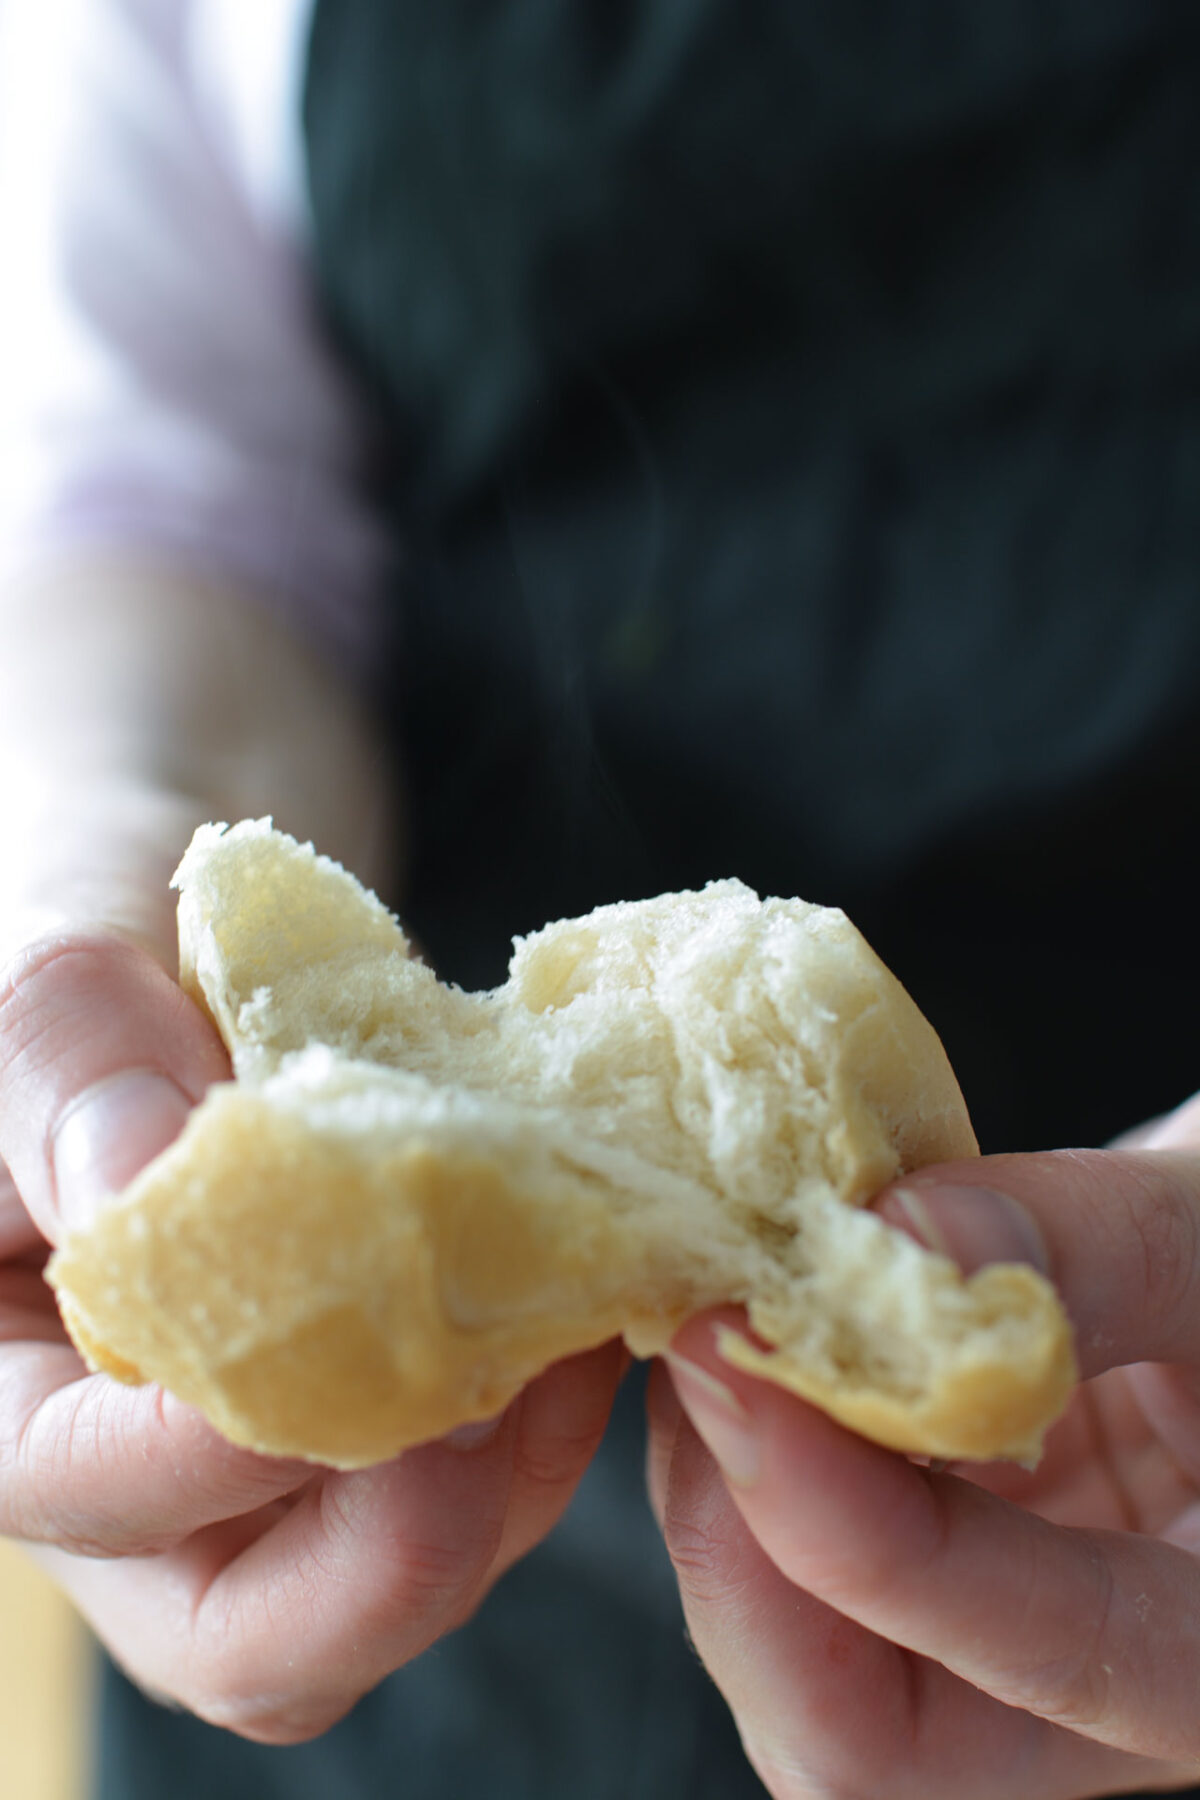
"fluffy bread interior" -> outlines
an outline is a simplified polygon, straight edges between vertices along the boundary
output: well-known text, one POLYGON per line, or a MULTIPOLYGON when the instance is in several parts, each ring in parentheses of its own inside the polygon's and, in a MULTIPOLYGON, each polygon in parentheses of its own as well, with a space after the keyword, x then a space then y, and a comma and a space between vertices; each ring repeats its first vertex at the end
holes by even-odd
POLYGON ((155 1379, 200 1408, 234 1441, 349 1468, 498 1410, 550 1361, 621 1332, 638 1355, 654 1354, 695 1311, 724 1301, 744 1304, 764 1351, 732 1335, 723 1350, 887 1445, 944 1457, 1034 1456, 1075 1379, 1069 1330, 1052 1288, 1029 1268, 996 1265, 968 1279, 861 1207, 896 1174, 977 1151, 962 1097, 936 1034, 842 913, 793 900, 760 900, 739 882, 599 910, 518 940, 506 985, 477 996, 438 983, 384 907, 341 868, 260 821, 201 828, 178 871, 182 981, 211 1014, 232 1054, 236 1080, 213 1090, 172 1147, 55 1255, 50 1270, 69 1328, 91 1362, 127 1380, 155 1379))

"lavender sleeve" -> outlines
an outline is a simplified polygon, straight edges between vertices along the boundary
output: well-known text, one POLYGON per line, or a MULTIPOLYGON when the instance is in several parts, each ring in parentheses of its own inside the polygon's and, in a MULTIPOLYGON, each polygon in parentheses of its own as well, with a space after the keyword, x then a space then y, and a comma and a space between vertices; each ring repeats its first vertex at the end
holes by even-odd
POLYGON ((0 0, 0 574, 91 547, 150 551, 257 593, 361 675, 371 666, 389 548, 364 496, 362 480, 370 435, 361 410, 322 338, 305 273, 303 200, 295 168, 261 150, 274 130, 280 145, 299 130, 287 117, 306 26, 308 0, 255 0, 253 9, 209 0, 0 0), (251 53, 238 59, 239 31, 251 53))

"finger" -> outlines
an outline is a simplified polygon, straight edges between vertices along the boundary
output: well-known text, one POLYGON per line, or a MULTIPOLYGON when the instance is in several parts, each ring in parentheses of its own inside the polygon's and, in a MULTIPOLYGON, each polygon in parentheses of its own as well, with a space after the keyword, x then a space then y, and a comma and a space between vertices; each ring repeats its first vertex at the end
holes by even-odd
POLYGON ((207 1663, 216 1658, 227 1697, 220 1721, 264 1741, 290 1742, 326 1729, 366 1691, 468 1617, 500 1574, 556 1524, 602 1437, 624 1358, 620 1344, 611 1343, 553 1366, 527 1389, 488 1436, 467 1448, 440 1443, 418 1447, 377 1470, 327 1477, 319 1490, 306 1494, 287 1520, 214 1578, 196 1615, 207 1663), (306 1650, 298 1658, 294 1632, 274 1628, 286 1617, 304 1620, 306 1650), (241 1641, 243 1659, 235 1669, 221 1651, 232 1635, 241 1641), (271 1618, 263 1617, 262 1592, 271 1595, 271 1618))
MULTIPOLYGON (((37 1267, 25 1260, 14 1260, 0 1264, 0 1370, 8 1379, 14 1353, 1 1348, 10 1344, 22 1346, 34 1343, 66 1344, 66 1335, 51 1292, 37 1267)), ((77 1358, 75 1367, 78 1373, 82 1367, 77 1358)), ((0 1417, 5 1403, 0 1397, 0 1417)))
POLYGON ((137 1679, 182 1702, 204 1718, 259 1741, 290 1744, 315 1735, 334 1723, 364 1692, 466 1618, 519 1549, 550 1528, 565 1506, 604 1428, 622 1354, 610 1344, 547 1371, 483 1438, 423 1445, 376 1469, 350 1473, 320 1472, 287 1508, 216 1526, 162 1557, 121 1564, 81 1564, 54 1555, 50 1563, 113 1651, 137 1679))
MULTIPOLYGON (((978 1163, 922 1172, 880 1196, 874 1205, 883 1216, 931 1248, 947 1253, 968 1273, 989 1260, 1022 1260, 1055 1277, 1075 1327, 1082 1373, 1100 1379, 1121 1367, 1120 1387, 1081 1389, 1076 1414, 1090 1411, 1093 1397, 1136 1394, 1148 1460, 1157 1466, 1156 1503, 1146 1515, 1126 1506, 1125 1524, 1156 1531, 1177 1509, 1179 1484, 1200 1482, 1200 1363, 1191 1340, 1198 1335, 1188 1313, 1198 1276, 1193 1250, 1200 1221, 1200 1195, 1192 1190, 1200 1159, 1177 1154, 1117 1155, 1107 1152, 987 1159, 978 1163), (964 1172, 990 1185, 969 1185, 957 1178, 964 1172), (1162 1468, 1161 1448, 1168 1450, 1172 1466, 1162 1468)), ((1096 1457, 1093 1444, 1080 1458, 1076 1479, 1121 1495, 1123 1487, 1107 1457, 1096 1457)), ((1153 1127, 1179 1145, 1200 1123, 1195 1100, 1153 1127)), ((1129 1405, 1120 1439, 1127 1444, 1137 1427, 1137 1410, 1129 1405)), ((1012 1473, 995 1480, 974 1470, 972 1479, 1012 1489, 1012 1473)), ((1132 1484, 1144 1494, 1146 1482, 1132 1484)))
POLYGON ((922 1171, 880 1196, 875 1208, 885 1217, 972 1269, 983 1261, 1019 1259, 1041 1264, 1058 1288, 1074 1328, 1082 1376, 1141 1361, 1200 1363, 1200 1151, 1176 1151, 1059 1151, 1035 1155, 997 1156, 922 1171))
POLYGON ((182 1703, 208 1721, 266 1743, 295 1743, 328 1729, 368 1689, 466 1618, 485 1592, 501 1541, 508 1503, 516 1420, 511 1411, 489 1441, 466 1453, 443 1443, 423 1446, 377 1468, 346 1474, 326 1473, 302 1491, 292 1509, 254 1542, 231 1557, 227 1527, 219 1526, 160 1557, 99 1564, 53 1554, 45 1559, 123 1666, 141 1683, 182 1703))
POLYGON ((690 1418, 723 1468, 737 1504, 756 1539, 788 1580, 883 1638, 934 1660, 1000 1701, 1130 1753, 1189 1763, 1200 1761, 1200 1728, 1193 1701, 1200 1678, 1200 1562, 1171 1544, 1115 1532, 1073 1531, 1049 1523, 954 1475, 932 1473, 853 1435, 778 1388, 739 1375, 717 1357, 709 1323, 694 1320, 677 1338, 671 1372, 690 1418))
POLYGON ((1200 1148, 1200 1094, 1196 1094, 1170 1112, 1148 1122, 1142 1129, 1142 1142, 1145 1147, 1156 1149, 1178 1149, 1195 1151, 1200 1148))
POLYGON ((504 1571, 546 1536, 562 1515, 599 1446, 608 1421, 615 1392, 628 1361, 619 1339, 553 1365, 525 1389, 517 1402, 511 1485, 504 1532, 497 1554, 494 1576, 504 1571))
POLYGON ((169 882, 196 827, 214 815, 205 804, 131 775, 127 758, 123 773, 115 773, 105 760, 86 766, 76 751, 61 761, 52 754, 34 757, 22 767, 21 780, 5 789, 6 856, 0 864, 0 964, 6 963, 27 944, 48 937, 71 935, 82 927, 102 927, 148 950, 169 974, 177 972, 176 906, 169 882))
POLYGON ((41 939, 12 959, 0 978, 0 1152, 26 1208, 44 1236, 51 1242, 106 1194, 125 1185, 141 1166, 176 1137, 189 1111, 212 1082, 229 1076, 228 1059, 213 1026, 148 953, 115 936, 71 935, 41 939))
POLYGON ((685 1416, 664 1361, 656 1357, 649 1374, 646 1391, 647 1427, 646 1480, 651 1509, 661 1530, 664 1524, 668 1485, 678 1431, 685 1416))
POLYGON ((4 1162, 0 1160, 0 1263, 29 1254, 42 1240, 22 1202, 14 1181, 4 1162))
MULTIPOLYGON (((684 1609, 693 1643, 734 1712, 748 1755, 776 1800, 831 1794, 870 1794, 874 1800, 931 1800, 938 1795, 976 1800, 1050 1800, 1140 1786, 1165 1772, 998 1702, 936 1664, 887 1642, 788 1581, 753 1536, 696 1432, 687 1420, 675 1421, 663 1495, 662 1529, 679 1578, 684 1609)), ((650 1410, 653 1430, 660 1399, 656 1393, 650 1410)))
MULTIPOLYGON (((41 1279, 29 1270, 20 1321, 28 1332, 24 1342, 0 1344, 0 1534, 59 1546, 88 1556, 146 1555, 178 1542, 203 1526, 244 1513, 296 1488, 312 1476, 311 1464, 259 1456, 230 1444, 198 1415, 155 1386, 127 1388, 103 1376, 88 1376, 76 1352, 57 1333, 31 1287, 41 1279)), ((10 1290, 22 1272, 9 1270, 5 1278, 10 1290)))
MULTIPOLYGON (((26 1210, 50 1242, 169 1143, 210 1082, 228 1074, 228 1060, 213 1028, 149 953, 115 936, 79 935, 45 939, 21 952, 8 966, 0 986, 0 1150, 26 1210)), ((5 1347, 0 1403, 0 1522, 13 1535, 65 1543, 100 1555, 153 1548, 295 1485, 295 1468, 238 1452, 156 1389, 127 1390, 101 1378, 83 1379, 79 1361, 64 1344, 44 1342, 5 1347)))

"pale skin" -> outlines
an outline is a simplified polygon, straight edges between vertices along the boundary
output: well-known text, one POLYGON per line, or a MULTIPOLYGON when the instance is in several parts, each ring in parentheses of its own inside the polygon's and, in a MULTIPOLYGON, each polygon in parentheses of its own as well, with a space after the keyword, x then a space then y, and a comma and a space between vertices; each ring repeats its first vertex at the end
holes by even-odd
POLYGON ((560 1514, 601 1437, 623 1360, 613 1344, 547 1371, 484 1434, 424 1447, 377 1469, 347 1475, 256 1456, 225 1444, 199 1417, 153 1388, 131 1389, 87 1373, 65 1336, 39 1269, 65 1226, 169 1142, 207 1086, 229 1070, 213 1028, 177 987, 171 873, 198 822, 273 812, 280 826, 315 841, 387 890, 391 875, 384 851, 396 818, 386 761, 356 703, 322 660, 299 647, 259 601, 142 561, 57 568, 0 597, 0 808, 4 809, 0 917, 0 1531, 29 1543, 135 1681, 209 1720, 266 1743, 296 1742, 325 1730, 368 1689, 468 1616, 503 1569, 543 1537, 560 1514), (89 1094, 108 1103, 99 1114, 81 1104, 89 1094))
MULTIPOLYGON (((1200 1780, 1200 1172, 1194 1102, 1122 1150, 1001 1157, 924 1172, 904 1185, 918 1194, 918 1217, 966 1268, 1016 1254, 1043 1264, 1057 1283, 1075 1327, 1084 1383, 1032 1473, 1008 1463, 932 1469, 860 1439, 792 1396, 735 1372, 716 1355, 710 1321, 691 1321, 652 1380, 649 1472, 652 1498, 677 1570, 691 1637, 734 1711, 749 1755, 776 1800, 1062 1800, 1184 1787, 1200 1780), (1023 1206, 1038 1248, 988 1188, 1023 1206)), ((877 1204, 906 1229, 912 1219, 886 1194, 877 1204)))
MULTIPOLYGON (((58 566, 0 596, 0 810, 0 1529, 29 1543, 136 1680, 206 1718, 264 1742, 293 1743, 325 1729, 373 1684, 466 1618, 504 1568, 538 1541, 561 1513, 601 1436, 623 1359, 611 1345, 548 1371, 482 1436, 424 1447, 378 1469, 343 1475, 236 1451, 172 1399, 88 1375, 66 1339, 38 1271, 61 1231, 166 1144, 227 1060, 209 1024, 178 989, 169 875, 197 822, 269 813, 388 891, 395 801, 384 756, 352 695, 255 600, 138 558, 58 566)), ((708 1320, 693 1321, 651 1381, 651 1492, 677 1569, 692 1638, 733 1710, 751 1757, 775 1800, 1054 1800, 1189 1783, 1200 1769, 1200 1119, 1185 1107, 1121 1153, 1003 1158, 918 1177, 918 1217, 968 1266, 991 1253, 1044 1258, 1076 1323, 1087 1382, 1035 1475, 1008 1467, 931 1471, 855 1438, 796 1400, 721 1364, 708 1320), (992 1187, 1022 1202, 1033 1229, 996 1204, 961 1190, 992 1187)))

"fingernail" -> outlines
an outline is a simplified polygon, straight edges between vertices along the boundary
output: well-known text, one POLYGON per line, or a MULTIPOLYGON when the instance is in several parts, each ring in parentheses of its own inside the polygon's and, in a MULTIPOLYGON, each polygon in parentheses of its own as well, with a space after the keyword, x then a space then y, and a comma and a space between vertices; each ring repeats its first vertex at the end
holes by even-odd
POLYGON ((175 1139, 186 1120, 192 1102, 171 1079, 150 1070, 124 1070, 86 1090, 71 1103, 58 1122, 53 1137, 52 1160, 60 1214, 64 1225, 75 1230, 90 1223, 104 1199, 124 1188, 149 1161, 175 1139))
POLYGON ((1033 1216, 1015 1199, 991 1188, 934 1184, 893 1188, 877 1205, 878 1214, 926 1247, 951 1258, 965 1275, 985 1265, 1002 1261, 1028 1264, 1043 1273, 1049 1273, 1049 1255, 1041 1230, 1033 1216))
POLYGON ((753 1486, 760 1472, 761 1454, 758 1429, 752 1416, 729 1388, 706 1369, 668 1351, 665 1356, 675 1387, 695 1427, 731 1484, 745 1488, 753 1486))

